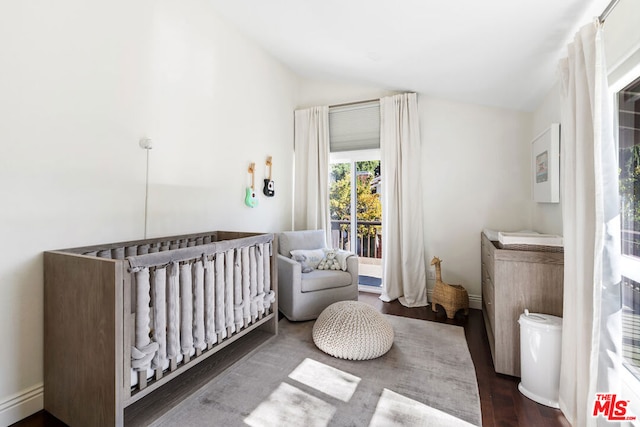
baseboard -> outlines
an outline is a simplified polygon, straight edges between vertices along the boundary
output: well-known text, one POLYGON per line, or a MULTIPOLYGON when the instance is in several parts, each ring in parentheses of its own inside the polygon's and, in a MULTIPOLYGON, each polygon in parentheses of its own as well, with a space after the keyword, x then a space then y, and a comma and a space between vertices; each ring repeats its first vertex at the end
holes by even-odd
MULTIPOLYGON (((477 309, 481 310, 482 308, 482 298, 480 295, 476 295, 470 294, 469 297, 469 307, 473 309, 477 309)), ((432 295, 433 291, 432 289, 428 289, 428 297, 429 301, 432 301, 432 295)))
POLYGON ((0 425, 8 426, 29 416, 43 409, 43 396, 44 388, 42 383, 41 383, 10 396, 0 402, 0 425))
POLYGON ((362 285, 358 285, 358 290, 359 292, 363 292, 377 294, 382 294, 382 289, 381 287, 377 287, 362 285))
POLYGON ((479 295, 469 295, 469 302, 470 308, 482 310, 482 297, 479 295))

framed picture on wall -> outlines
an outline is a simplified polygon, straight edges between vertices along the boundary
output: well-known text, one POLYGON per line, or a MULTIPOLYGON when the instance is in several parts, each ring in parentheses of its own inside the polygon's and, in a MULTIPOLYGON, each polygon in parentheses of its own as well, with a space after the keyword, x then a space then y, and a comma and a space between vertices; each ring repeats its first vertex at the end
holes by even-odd
POLYGON ((532 167, 533 197, 534 201, 544 203, 559 203, 560 199, 559 197, 560 189, 559 183, 560 161, 559 151, 560 145, 560 123, 552 123, 550 127, 543 132, 532 141, 532 167))

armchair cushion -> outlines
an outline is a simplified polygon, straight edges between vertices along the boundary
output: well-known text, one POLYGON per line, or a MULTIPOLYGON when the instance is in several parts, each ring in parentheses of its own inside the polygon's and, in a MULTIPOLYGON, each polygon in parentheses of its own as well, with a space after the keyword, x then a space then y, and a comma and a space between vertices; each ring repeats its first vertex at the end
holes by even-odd
POLYGON ((301 282, 301 293, 312 292, 327 289, 338 288, 350 285, 352 282, 352 278, 351 274, 346 272, 333 270, 316 270, 304 275, 304 278, 301 282))
POLYGON ((284 232, 279 234, 279 253, 287 257, 291 257, 291 251, 298 249, 321 249, 326 247, 325 236, 325 232, 322 230, 307 230, 303 231, 296 231, 284 232))

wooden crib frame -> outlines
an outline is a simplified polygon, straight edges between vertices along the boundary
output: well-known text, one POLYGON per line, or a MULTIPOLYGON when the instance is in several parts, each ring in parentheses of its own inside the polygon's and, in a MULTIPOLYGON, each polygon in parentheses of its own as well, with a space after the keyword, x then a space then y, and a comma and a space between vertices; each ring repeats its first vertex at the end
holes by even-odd
POLYGON ((276 240, 272 234, 215 231, 211 232, 44 252, 44 408, 70 426, 105 426, 146 425, 156 420, 186 395, 203 386, 228 366, 253 350, 277 333, 278 310, 277 295, 276 240), (265 289, 269 288, 273 295, 271 304, 264 303, 266 308, 227 336, 177 363, 173 360, 167 369, 156 369, 154 376, 147 381, 146 371, 138 373, 138 385, 131 387, 131 358, 136 339, 136 264, 148 258, 144 254, 153 254, 154 259, 182 263, 235 250, 260 246, 260 250, 268 249, 264 263, 265 289))

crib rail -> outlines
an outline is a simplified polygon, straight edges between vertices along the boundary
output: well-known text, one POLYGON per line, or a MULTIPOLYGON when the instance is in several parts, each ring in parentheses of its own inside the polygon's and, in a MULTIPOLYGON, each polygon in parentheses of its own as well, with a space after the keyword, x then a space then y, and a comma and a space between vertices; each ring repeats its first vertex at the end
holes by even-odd
POLYGON ((208 244, 226 239, 234 238, 233 236, 242 236, 242 233, 220 232, 215 232, 203 233, 188 235, 126 242, 114 243, 106 245, 94 246, 69 249, 65 251, 90 256, 95 256, 103 258, 123 260, 127 257, 194 247, 208 244))
POLYGON ((154 252, 127 257, 132 287, 131 303, 133 327, 131 353, 131 366, 137 373, 137 380, 132 380, 132 395, 196 358, 203 356, 218 345, 273 312, 271 306, 276 298, 271 283, 272 234, 231 240, 198 244, 179 249, 154 252))

